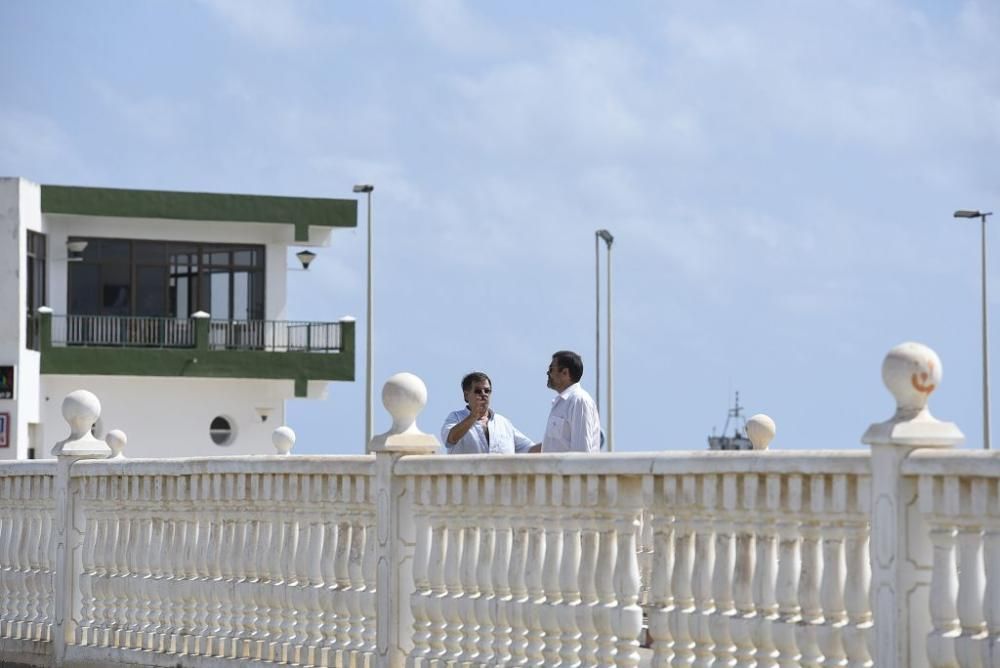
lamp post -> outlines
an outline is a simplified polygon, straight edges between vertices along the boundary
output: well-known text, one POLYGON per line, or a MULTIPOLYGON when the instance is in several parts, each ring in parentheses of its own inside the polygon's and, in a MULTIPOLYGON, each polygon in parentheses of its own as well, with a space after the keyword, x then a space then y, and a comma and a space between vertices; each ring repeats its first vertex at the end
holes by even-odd
MULTIPOLYGON (((612 320, 612 273, 611 250, 614 239, 613 235, 605 229, 595 231, 595 277, 599 272, 598 238, 606 243, 606 275, 607 281, 606 288, 607 310, 607 380, 606 419, 607 429, 606 436, 607 448, 609 452, 614 452, 613 429, 613 343, 612 320)), ((600 372, 600 349, 599 278, 595 278, 595 283, 597 290, 597 316, 596 321, 597 373, 596 377, 597 397, 599 403, 600 372)))
POLYGON ((982 392, 983 404, 983 449, 990 450, 990 419, 988 349, 987 281, 986 268, 986 218, 993 212, 981 212, 977 210, 959 210, 954 213, 955 218, 973 219, 977 218, 981 219, 981 272, 982 328, 982 380, 983 388, 982 392))
POLYGON ((366 320, 366 363, 365 396, 365 451, 367 454, 373 435, 373 396, 372 392, 373 382, 373 238, 372 215, 372 193, 375 187, 370 184, 360 184, 353 187, 353 193, 365 193, 367 197, 367 297, 366 320))

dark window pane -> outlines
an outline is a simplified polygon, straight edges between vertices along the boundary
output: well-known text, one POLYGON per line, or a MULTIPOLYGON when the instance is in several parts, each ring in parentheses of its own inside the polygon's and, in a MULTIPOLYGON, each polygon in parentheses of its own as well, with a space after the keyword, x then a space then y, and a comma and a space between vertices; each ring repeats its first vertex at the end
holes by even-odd
POLYGON ((122 262, 128 262, 130 258, 129 251, 130 242, 126 240, 107 239, 91 240, 86 250, 90 250, 90 245, 99 245, 100 249, 100 257, 103 262, 111 261, 122 262))
POLYGON ((230 257, 230 253, 226 251, 205 252, 205 263, 215 266, 228 266, 231 264, 230 257))
POLYGON ((234 252, 233 257, 234 255, 233 263, 234 265, 243 267, 248 266, 253 266, 255 263, 256 252, 252 250, 241 250, 234 252))
POLYGON ((165 267, 139 266, 136 272, 136 307, 135 316, 164 317, 168 315, 166 307, 166 288, 167 273, 165 267))
POLYGON ((166 252, 166 243, 155 241, 136 241, 133 246, 134 258, 134 262, 145 264, 160 264, 165 262, 166 252))
POLYGON ((68 313, 72 315, 94 315, 100 313, 99 296, 99 266, 80 263, 73 263, 69 265, 68 290, 68 313))
POLYGON ((109 315, 130 315, 131 307, 130 301, 131 291, 130 270, 129 265, 109 264, 103 264, 101 268, 102 293, 102 313, 109 315))

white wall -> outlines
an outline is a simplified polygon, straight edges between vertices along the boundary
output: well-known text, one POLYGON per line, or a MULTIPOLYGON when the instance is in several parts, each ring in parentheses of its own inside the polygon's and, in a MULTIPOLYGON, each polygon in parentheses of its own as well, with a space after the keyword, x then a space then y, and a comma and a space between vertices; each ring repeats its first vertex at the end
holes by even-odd
POLYGON ((293 381, 271 380, 52 375, 48 374, 41 378, 42 445, 38 457, 49 457, 53 445, 68 435, 68 427, 61 415, 61 403, 70 391, 85 389, 97 395, 102 404, 102 414, 96 435, 103 438, 110 429, 121 429, 127 434, 128 444, 125 453, 128 458, 268 454, 275 454, 270 438, 273 430, 284 423, 284 399, 294 395, 293 381), (229 419, 236 429, 236 438, 231 446, 214 445, 209 435, 209 425, 214 418, 221 415, 229 419), (256 407, 272 408, 272 414, 262 423, 256 407))
POLYGON ((38 420, 38 353, 26 348, 27 265, 27 230, 41 231, 40 202, 40 188, 35 184, 15 178, 0 178, 0 286, 0 313, 5 314, 0 320, 0 366, 15 366, 15 398, 8 400, 0 399, 0 411, 10 415, 10 446, 0 449, 0 460, 27 457, 29 422, 38 420))

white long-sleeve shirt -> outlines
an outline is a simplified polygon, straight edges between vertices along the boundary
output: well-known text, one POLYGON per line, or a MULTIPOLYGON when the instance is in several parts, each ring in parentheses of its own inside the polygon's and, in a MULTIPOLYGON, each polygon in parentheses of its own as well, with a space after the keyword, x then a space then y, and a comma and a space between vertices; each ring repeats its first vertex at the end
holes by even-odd
POLYGON ((542 445, 542 452, 598 452, 600 448, 600 421, 596 405, 592 398, 577 382, 555 397, 550 413, 542 445))

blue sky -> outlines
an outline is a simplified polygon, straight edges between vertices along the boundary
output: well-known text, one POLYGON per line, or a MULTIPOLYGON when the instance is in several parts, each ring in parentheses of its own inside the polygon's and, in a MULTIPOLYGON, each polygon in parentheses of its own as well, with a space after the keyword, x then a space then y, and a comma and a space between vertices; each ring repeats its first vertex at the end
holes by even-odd
MULTIPOLYGON (((495 381, 494 405, 528 435, 540 440, 551 397, 543 376, 552 351, 566 347, 594 360, 593 230, 606 227, 615 234, 615 437, 618 450, 700 450, 738 388, 748 413, 766 412, 778 423, 773 449, 854 448, 868 423, 888 418, 894 407, 879 378, 881 358, 894 344, 915 339, 938 350, 945 377, 931 404, 936 416, 958 422, 972 448, 981 446, 979 227, 950 217, 955 208, 1000 209, 1000 102, 1000 3, 886 0, 631 3, 428 1, 364 3, 250 1, 47 2, 8 0, 0 4, 0 173, 46 183, 350 198, 353 183, 375 183, 376 383, 403 369, 424 377, 431 398, 419 425, 435 433, 447 412, 461 405, 459 380, 467 370, 484 369, 495 381)), ((358 230, 338 232, 308 272, 290 274, 289 319, 327 320, 351 313, 364 323, 364 220, 358 230)), ((363 382, 331 384, 327 402, 290 401, 287 422, 298 432, 298 453, 354 453, 363 447, 363 382)), ((1000 297, 997 256, 990 273, 991 309, 1000 297)), ((358 378, 363 381, 364 351, 358 347, 358 378)), ((380 407, 375 431, 389 424, 380 407)), ((592 363, 583 384, 593 392, 592 363)))

